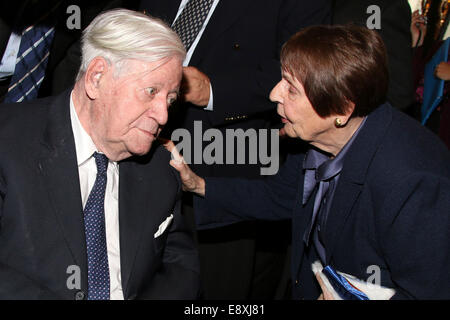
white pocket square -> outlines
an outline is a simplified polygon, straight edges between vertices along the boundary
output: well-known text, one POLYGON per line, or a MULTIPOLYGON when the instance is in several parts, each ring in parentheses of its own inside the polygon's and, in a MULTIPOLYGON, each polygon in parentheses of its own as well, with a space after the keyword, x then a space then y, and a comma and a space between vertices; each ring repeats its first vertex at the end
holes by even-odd
POLYGON ((162 222, 158 228, 157 232, 154 234, 154 238, 156 238, 160 236, 167 228, 170 224, 173 219, 173 214, 171 214, 171 215, 167 217, 165 221, 162 222))

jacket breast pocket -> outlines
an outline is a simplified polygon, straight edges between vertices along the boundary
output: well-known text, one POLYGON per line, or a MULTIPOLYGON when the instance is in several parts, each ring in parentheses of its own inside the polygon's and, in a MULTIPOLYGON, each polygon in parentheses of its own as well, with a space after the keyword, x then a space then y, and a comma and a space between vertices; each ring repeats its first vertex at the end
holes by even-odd
POLYGON ((172 223, 174 217, 171 213, 159 226, 153 236, 154 236, 154 242, 155 248, 157 252, 163 249, 167 240, 169 230, 172 223))

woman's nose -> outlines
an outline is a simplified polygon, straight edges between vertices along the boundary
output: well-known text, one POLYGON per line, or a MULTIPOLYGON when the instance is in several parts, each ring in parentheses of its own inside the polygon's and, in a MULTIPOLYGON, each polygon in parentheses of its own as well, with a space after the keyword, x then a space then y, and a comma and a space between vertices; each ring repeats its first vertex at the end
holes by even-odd
POLYGON ((281 103, 282 101, 280 100, 282 100, 280 92, 281 90, 281 81, 277 83, 277 84, 272 90, 269 97, 271 101, 277 103, 281 103))

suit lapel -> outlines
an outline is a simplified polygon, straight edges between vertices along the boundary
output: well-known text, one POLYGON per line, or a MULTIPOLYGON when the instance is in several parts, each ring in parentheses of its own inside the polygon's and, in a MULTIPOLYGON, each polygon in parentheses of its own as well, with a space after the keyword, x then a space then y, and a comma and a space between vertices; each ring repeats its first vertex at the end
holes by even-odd
POLYGON ((9 40, 9 38, 11 34, 12 29, 11 28, 1 17, 0 20, 0 59, 2 58, 6 49, 7 44, 9 40))
POLYGON ((339 240, 339 235, 345 224, 353 206, 358 198, 362 189, 362 184, 360 184, 340 179, 334 197, 331 210, 333 211, 330 213, 326 223, 325 240, 325 247, 327 252, 326 257, 326 264, 329 264, 337 241, 339 240))
POLYGON ((139 247, 143 224, 141 211, 145 208, 145 198, 142 197, 142 185, 143 177, 134 174, 136 164, 130 161, 124 161, 119 164, 119 220, 121 268, 122 286, 125 299, 129 296, 129 282, 132 269, 136 254, 139 247))
MULTIPOLYGON (((134 299, 143 276, 136 268, 135 264, 138 259, 138 251, 146 254, 146 261, 151 261, 154 256, 155 245, 153 236, 158 227, 171 212, 167 208, 174 203, 175 192, 167 176, 167 172, 160 169, 167 165, 167 159, 159 156, 157 144, 155 142, 149 154, 142 157, 136 157, 123 161, 119 165, 119 209, 120 245, 122 287, 125 299, 134 299)), ((146 269, 141 265, 139 270, 146 269)))
POLYGON ((6 3, 0 5, 0 9, 2 12, 6 12, 9 14, 6 16, 0 17, 0 61, 3 56, 12 31, 16 27, 18 23, 24 21, 25 19, 26 10, 25 9, 29 2, 29 0, 24 0, 26 1, 12 3, 9 1, 6 3))
POLYGON ((189 64, 198 66, 208 50, 212 43, 216 42, 218 37, 237 21, 237 20, 247 9, 250 5, 257 1, 251 0, 221 0, 216 7, 196 48, 189 64))
POLYGON ((80 267, 82 275, 86 275, 82 277, 82 287, 87 288, 87 269, 83 214, 75 146, 70 120, 69 105, 70 90, 56 98, 50 108, 46 131, 42 140, 42 143, 45 147, 39 157, 38 162, 39 171, 42 174, 43 184, 47 189, 50 202, 55 213, 56 217, 76 265, 80 267))
POLYGON ((325 228, 325 247, 327 251, 327 264, 329 264, 334 253, 339 237, 362 190, 371 162, 392 119, 392 110, 390 106, 386 105, 382 105, 369 115, 364 126, 361 130, 347 153, 342 172, 335 193, 330 213, 327 220, 325 228))
MULTIPOLYGON (((294 214, 295 218, 293 220, 294 225, 293 230, 299 230, 292 236, 297 235, 297 239, 294 241, 298 244, 292 246, 293 251, 292 254, 291 274, 296 276, 296 280, 298 277, 298 273, 300 272, 304 257, 305 250, 306 246, 303 240, 303 238, 305 231, 305 226, 309 225, 311 221, 311 213, 313 209, 312 202, 308 202, 306 206, 302 208, 302 201, 301 196, 299 196, 294 214)), ((298 194, 302 195, 304 192, 298 194)))
POLYGON ((120 236, 120 246, 121 266, 122 286, 125 299, 133 298, 131 295, 136 292, 135 287, 141 284, 132 281, 131 277, 138 250, 145 251, 150 257, 153 243, 152 241, 143 240, 145 229, 146 237, 150 236, 153 240, 153 235, 151 228, 152 219, 158 219, 157 213, 161 212, 158 207, 162 202, 161 195, 165 193, 161 188, 161 182, 165 179, 160 174, 161 170, 156 161, 152 161, 153 156, 156 149, 156 142, 148 155, 141 157, 136 157, 120 162, 119 167, 119 214, 120 236))
MULTIPOLYGON (((296 275, 296 280, 298 277, 298 273, 301 269, 301 265, 303 261, 304 256, 305 246, 303 239, 304 233, 306 228, 310 223, 312 218, 313 202, 309 201, 303 206, 302 202, 304 189, 304 178, 299 179, 299 184, 297 188, 297 198, 294 209, 292 222, 293 224, 293 230, 298 230, 293 236, 297 235, 295 240, 293 239, 292 254, 291 273, 292 275, 296 275)), ((302 165, 305 157, 302 157, 298 167, 299 172, 302 172, 302 165)))
MULTIPOLYGON (((190 65, 199 65, 205 53, 220 34, 227 30, 246 10, 250 4, 255 3, 257 4, 255 0, 220 0, 212 15, 204 32, 198 44, 190 61, 190 65)), ((141 10, 146 10, 151 15, 159 17, 165 21, 170 25, 174 22, 181 1, 172 0, 170 1, 143 1, 140 7, 141 10)))

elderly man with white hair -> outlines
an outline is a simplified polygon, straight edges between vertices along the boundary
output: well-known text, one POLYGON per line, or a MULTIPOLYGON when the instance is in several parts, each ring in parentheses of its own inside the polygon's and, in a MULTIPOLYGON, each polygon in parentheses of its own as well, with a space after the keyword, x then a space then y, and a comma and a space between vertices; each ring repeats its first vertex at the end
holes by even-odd
POLYGON ((58 96, 21 103, 1 105, 0 111, 0 299, 196 299, 198 292, 198 257, 191 227, 180 213, 180 197, 181 189, 179 177, 169 165, 170 154, 155 141, 167 119, 169 106, 177 99, 185 50, 177 35, 161 21, 133 11, 119 9, 106 12, 96 17, 84 31, 82 41, 82 63, 74 88, 58 96))

